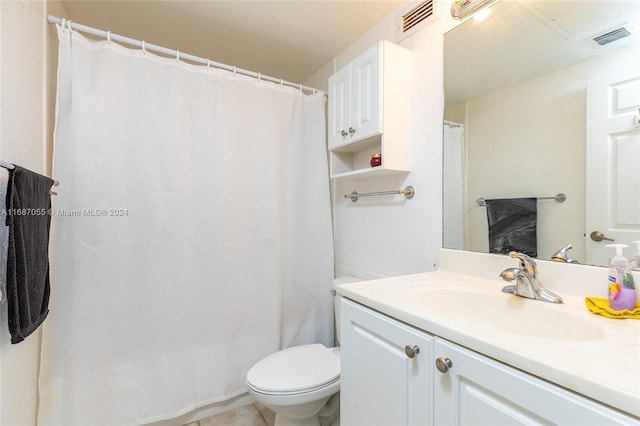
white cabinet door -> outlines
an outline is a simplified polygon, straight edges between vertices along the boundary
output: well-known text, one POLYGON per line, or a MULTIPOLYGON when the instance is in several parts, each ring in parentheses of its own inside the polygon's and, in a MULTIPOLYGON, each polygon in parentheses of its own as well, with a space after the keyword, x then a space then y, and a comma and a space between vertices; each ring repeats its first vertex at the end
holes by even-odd
POLYGON ((341 383, 341 426, 359 425, 366 426, 385 425, 417 425, 424 426, 432 424, 432 380, 433 370, 431 366, 433 337, 343 298, 341 304, 341 366, 342 370, 341 383), (419 347, 419 351, 413 358, 409 358, 405 352, 406 345, 419 347))
POLYGON ((350 125, 350 101, 351 97, 350 92, 350 67, 347 66, 330 77, 328 82, 329 86, 329 105, 328 109, 329 113, 328 126, 328 143, 330 148, 344 144, 351 140, 347 131, 350 125))
POLYGON ((382 86, 381 76, 383 43, 378 43, 360 56, 351 63, 351 123, 348 130, 353 141, 359 140, 382 132, 381 119, 381 98, 382 86))
POLYGON ((437 373, 434 379, 435 417, 435 425, 547 425, 552 424, 584 426, 589 425, 605 425, 634 424, 636 421, 616 411, 559 387, 452 343, 436 337, 434 347, 434 359, 449 359, 452 365, 446 373, 437 373))

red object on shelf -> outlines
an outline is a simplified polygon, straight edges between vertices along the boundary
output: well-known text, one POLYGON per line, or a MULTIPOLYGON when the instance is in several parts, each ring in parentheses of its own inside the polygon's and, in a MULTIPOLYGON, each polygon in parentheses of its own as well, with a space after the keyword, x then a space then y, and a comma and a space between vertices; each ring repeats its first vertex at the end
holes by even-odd
POLYGON ((372 154, 370 162, 371 167, 377 167, 381 165, 382 163, 382 158, 381 154, 377 153, 378 154, 372 154))

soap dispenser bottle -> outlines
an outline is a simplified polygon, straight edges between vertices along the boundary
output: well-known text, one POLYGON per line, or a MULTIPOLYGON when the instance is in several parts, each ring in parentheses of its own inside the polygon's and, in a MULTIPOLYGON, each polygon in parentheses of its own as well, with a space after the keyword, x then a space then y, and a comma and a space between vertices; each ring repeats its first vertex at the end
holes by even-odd
POLYGON ((638 241, 634 241, 631 243, 636 245, 636 251, 633 255, 630 260, 630 268, 633 270, 639 270, 640 272, 640 240, 638 241))
POLYGON ((616 248, 616 256, 612 258, 609 270, 608 285, 608 297, 611 308, 617 311, 628 310, 633 310, 636 302, 636 293, 632 274, 629 268, 629 262, 622 255, 623 248, 629 247, 623 244, 610 244, 605 247, 616 248))

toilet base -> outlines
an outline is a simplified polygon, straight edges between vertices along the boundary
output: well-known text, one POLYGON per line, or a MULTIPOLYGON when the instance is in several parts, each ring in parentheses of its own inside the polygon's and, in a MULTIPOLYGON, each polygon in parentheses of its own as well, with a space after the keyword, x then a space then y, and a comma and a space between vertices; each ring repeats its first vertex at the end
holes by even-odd
POLYGON ((327 400, 323 401, 323 406, 316 414, 310 417, 303 418, 286 416, 286 414, 276 411, 275 421, 274 426, 340 426, 340 420, 339 416, 340 412, 340 394, 338 393, 333 395, 327 400))
POLYGON ((321 426, 320 420, 318 415, 315 415, 309 418, 304 419, 294 418, 288 417, 284 415, 276 413, 275 421, 274 426, 321 426))
POLYGON ((273 426, 340 426, 340 421, 339 417, 329 423, 320 420, 319 416, 314 416, 313 418, 301 420, 302 419, 293 419, 289 418, 278 421, 278 417, 276 415, 276 420, 273 426))

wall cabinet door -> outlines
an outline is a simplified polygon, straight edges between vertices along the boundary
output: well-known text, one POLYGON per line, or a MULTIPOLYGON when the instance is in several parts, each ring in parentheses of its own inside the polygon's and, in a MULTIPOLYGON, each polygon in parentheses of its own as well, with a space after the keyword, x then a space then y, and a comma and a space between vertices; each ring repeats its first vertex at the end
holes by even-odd
POLYGON ((605 406, 482 355, 436 337, 434 348, 434 359, 450 360, 451 366, 446 373, 437 372, 434 379, 435 425, 533 425, 550 424, 573 425, 603 425, 632 424, 638 421, 605 406))
POLYGON ((341 422, 342 426, 357 425, 367 426, 384 425, 432 425, 432 352, 433 338, 427 334, 363 307, 345 299, 341 301, 341 331, 342 335, 341 350, 341 422), (409 357, 405 351, 405 346, 410 346, 414 352, 413 357, 409 357))
POLYGON ((382 43, 378 43, 360 56, 347 66, 337 72, 329 78, 329 147, 331 148, 360 140, 382 132, 381 119, 381 57, 382 43))
POLYGON ((351 137, 352 141, 363 139, 382 132, 381 107, 380 99, 382 90, 381 81, 381 52, 383 44, 379 43, 361 55, 351 63, 351 109, 350 125, 347 131, 351 137))
POLYGON ((336 146, 342 145, 350 140, 347 130, 350 124, 350 102, 351 97, 350 86, 350 67, 345 67, 333 75, 329 79, 329 85, 328 112, 329 116, 328 121, 328 142, 330 148, 336 146))

